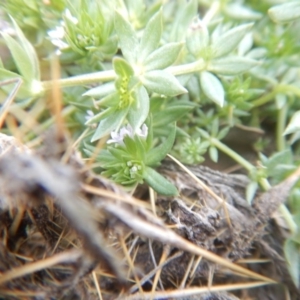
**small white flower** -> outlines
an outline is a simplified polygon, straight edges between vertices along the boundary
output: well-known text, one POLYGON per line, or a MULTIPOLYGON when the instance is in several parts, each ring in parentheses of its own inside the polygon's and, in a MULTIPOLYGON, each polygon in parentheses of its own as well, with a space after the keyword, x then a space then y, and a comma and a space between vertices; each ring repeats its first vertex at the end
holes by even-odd
POLYGON ((76 25, 77 23, 78 25, 78 19, 76 17, 72 16, 72 15, 69 9, 66 9, 65 11, 65 15, 67 19, 69 19, 72 23, 76 25))
POLYGON ((137 135, 143 138, 146 138, 148 135, 148 128, 146 124, 143 124, 141 129, 139 128, 136 133, 137 135))
POLYGON ((58 48, 56 52, 57 55, 60 55, 61 53, 60 49, 61 50, 65 49, 69 47, 70 46, 61 39, 63 39, 65 35, 65 31, 63 26, 55 26, 57 27, 53 30, 50 30, 47 32, 52 44, 56 46, 58 48))
POLYGON ((123 142, 123 135, 122 137, 121 133, 119 133, 116 131, 112 131, 111 134, 111 139, 108 140, 107 143, 108 144, 116 143, 121 145, 125 144, 123 142))
POLYGON ((53 39, 60 39, 64 38, 65 34, 65 30, 64 30, 63 26, 55 26, 57 27, 53 30, 50 30, 47 32, 50 38, 53 39))
POLYGON ((5 33, 12 36, 16 35, 16 31, 11 27, 9 23, 3 20, 0 20, 0 33, 5 33))
POLYGON ((116 143, 122 145, 124 145, 123 141, 126 136, 129 136, 130 138, 134 138, 134 135, 135 134, 143 138, 146 138, 148 134, 148 128, 146 124, 143 124, 141 130, 140 127, 134 134, 133 129, 132 126, 129 124, 127 124, 127 125, 121 128, 119 132, 119 133, 116 131, 112 131, 111 134, 111 139, 108 140, 107 143, 108 144, 116 143))
POLYGON ((94 112, 91 110, 87 110, 86 113, 85 120, 88 121, 93 117, 94 117, 94 112))

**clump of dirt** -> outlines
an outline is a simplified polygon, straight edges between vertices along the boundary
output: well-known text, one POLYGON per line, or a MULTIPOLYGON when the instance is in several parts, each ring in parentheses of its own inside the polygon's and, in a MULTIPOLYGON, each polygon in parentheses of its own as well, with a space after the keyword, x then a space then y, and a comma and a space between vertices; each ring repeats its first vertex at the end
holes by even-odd
POLYGON ((283 256, 282 244, 287 231, 270 218, 284 199, 299 176, 299 171, 268 192, 257 196, 251 207, 243 198, 248 181, 246 176, 224 174, 202 167, 188 167, 198 180, 193 179, 174 162, 166 160, 160 168, 160 172, 176 185, 180 193, 178 197, 150 197, 147 188, 140 186, 133 196, 109 181, 93 173, 77 152, 70 151, 68 140, 52 130, 44 138, 42 145, 37 149, 28 149, 13 138, 2 134, 0 140, 0 299, 179 299, 183 300, 202 299, 284 299, 287 289, 293 299, 299 299, 300 294, 290 278, 283 256))

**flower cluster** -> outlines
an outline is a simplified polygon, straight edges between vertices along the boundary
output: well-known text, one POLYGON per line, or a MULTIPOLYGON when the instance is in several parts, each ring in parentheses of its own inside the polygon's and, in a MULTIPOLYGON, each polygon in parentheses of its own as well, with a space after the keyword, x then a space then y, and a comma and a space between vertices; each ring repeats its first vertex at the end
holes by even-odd
MULTIPOLYGON (((65 31, 65 25, 66 27, 65 21, 61 21, 60 24, 60 26, 55 26, 57 27, 53 30, 49 30, 48 33, 48 35, 53 45, 57 47, 56 54, 59 55, 61 54, 61 50, 67 49, 69 46, 64 40, 66 32, 65 31)), ((65 17, 75 25, 78 23, 78 19, 72 15, 69 9, 66 9, 65 12, 65 17)))
POLYGON ((108 144, 116 143, 121 145, 125 145, 123 141, 126 136, 128 136, 133 139, 135 135, 143 138, 147 138, 148 132, 148 128, 146 124, 143 124, 142 127, 137 129, 135 133, 130 123, 129 125, 128 123, 127 126, 122 127, 119 132, 117 131, 112 131, 111 134, 111 139, 108 140, 107 143, 108 144))

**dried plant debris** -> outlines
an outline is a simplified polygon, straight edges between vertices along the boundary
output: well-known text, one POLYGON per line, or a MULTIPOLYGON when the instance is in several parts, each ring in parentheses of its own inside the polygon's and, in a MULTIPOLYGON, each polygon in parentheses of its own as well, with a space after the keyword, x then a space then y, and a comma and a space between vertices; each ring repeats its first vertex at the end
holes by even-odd
POLYGON ((287 287, 293 300, 300 296, 285 267, 282 248, 283 232, 271 218, 276 209, 285 199, 288 192, 299 176, 299 171, 268 192, 257 196, 252 207, 248 205, 244 197, 248 179, 242 175, 227 175, 202 167, 189 167, 203 185, 199 184, 191 179, 188 174, 171 161, 165 161, 159 171, 177 186, 181 196, 171 197, 157 196, 155 207, 151 206, 142 187, 135 192, 146 200, 139 200, 126 193, 119 187, 89 171, 77 153, 70 151, 67 140, 51 132, 46 135, 42 146, 36 150, 31 150, 20 144, 14 138, 1 134, 0 143, 0 299, 195 299, 242 299, 259 295, 261 299, 283 299, 287 287))

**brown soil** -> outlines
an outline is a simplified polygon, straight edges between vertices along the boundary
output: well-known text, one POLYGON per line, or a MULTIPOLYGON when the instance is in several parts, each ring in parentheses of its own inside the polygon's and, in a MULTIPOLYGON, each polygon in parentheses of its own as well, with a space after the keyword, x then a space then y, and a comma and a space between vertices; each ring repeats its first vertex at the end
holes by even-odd
POLYGON ((150 197, 146 186, 139 186, 133 197, 109 181, 92 173, 77 153, 70 151, 67 139, 57 135, 54 130, 46 135, 41 146, 33 151, 19 144, 16 140, 3 134, 0 138, 0 299, 170 299, 190 300, 195 299, 285 299, 288 292, 292 299, 300 299, 300 293, 294 285, 287 270, 282 248, 283 242, 289 231, 277 219, 271 218, 284 200, 299 174, 295 174, 268 192, 256 196, 252 206, 248 205, 244 197, 247 177, 243 175, 228 175, 203 167, 190 167, 191 172, 197 177, 198 182, 172 161, 166 160, 160 168, 160 172, 176 185, 181 195, 177 197, 150 197))

